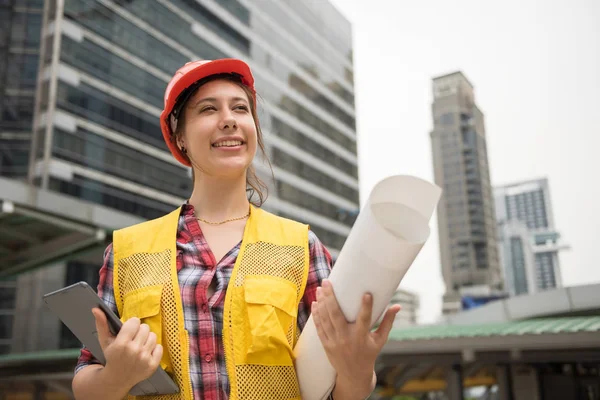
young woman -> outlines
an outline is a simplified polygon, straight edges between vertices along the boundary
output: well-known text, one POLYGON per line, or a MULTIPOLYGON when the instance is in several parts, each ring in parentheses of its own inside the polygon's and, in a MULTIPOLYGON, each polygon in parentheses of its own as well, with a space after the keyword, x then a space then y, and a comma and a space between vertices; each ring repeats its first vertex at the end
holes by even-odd
POLYGON ((389 334, 398 307, 389 308, 377 332, 370 332, 371 298, 366 294, 357 322, 350 324, 344 319, 327 278, 331 267, 331 258, 327 250, 306 225, 270 214, 259 207, 265 199, 264 186, 251 165, 258 149, 264 155, 263 139, 257 115, 254 81, 248 65, 238 59, 190 62, 178 70, 166 89, 161 128, 166 142, 176 160, 193 169, 194 189, 188 201, 169 215, 115 232, 101 268, 98 293, 125 323, 117 336, 110 334, 105 315, 94 308, 99 340, 107 361, 102 367, 84 347, 76 369, 73 390, 77 399, 122 399, 134 385, 150 376, 157 367, 165 368, 180 388, 180 393, 156 398, 175 399, 301 399, 293 363, 293 348, 311 312, 328 357, 337 373, 333 399, 365 399, 375 386, 374 362, 389 334))

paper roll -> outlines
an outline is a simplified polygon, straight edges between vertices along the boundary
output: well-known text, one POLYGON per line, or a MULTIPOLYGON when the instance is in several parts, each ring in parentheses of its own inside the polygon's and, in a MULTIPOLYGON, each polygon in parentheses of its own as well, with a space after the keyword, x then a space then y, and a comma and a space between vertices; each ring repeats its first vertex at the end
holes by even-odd
MULTIPOLYGON (((341 251, 330 276, 335 295, 347 320, 351 322, 356 320, 361 304, 362 295, 368 292, 373 295, 373 310, 371 326, 381 317, 404 276, 430 235, 429 222, 441 195, 441 189, 435 185, 412 176, 392 176, 381 181, 374 187, 368 200, 358 217, 341 251)), ((329 362, 316 331, 312 317, 310 317, 294 350, 296 370, 303 400, 321 400, 327 398, 335 383, 336 373, 329 362)))

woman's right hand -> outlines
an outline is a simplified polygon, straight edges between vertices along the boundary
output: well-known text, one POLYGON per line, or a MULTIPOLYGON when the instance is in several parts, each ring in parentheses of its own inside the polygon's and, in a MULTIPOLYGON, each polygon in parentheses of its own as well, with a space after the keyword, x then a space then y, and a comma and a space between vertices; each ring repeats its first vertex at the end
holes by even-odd
POLYGON ((95 318, 99 342, 106 360, 105 373, 117 382, 121 382, 129 388, 150 377, 158 367, 163 354, 163 347, 156 343, 157 338, 155 333, 151 332, 147 324, 141 324, 139 318, 131 318, 124 323, 116 337, 111 333, 106 316, 99 308, 94 308, 92 312, 95 318))

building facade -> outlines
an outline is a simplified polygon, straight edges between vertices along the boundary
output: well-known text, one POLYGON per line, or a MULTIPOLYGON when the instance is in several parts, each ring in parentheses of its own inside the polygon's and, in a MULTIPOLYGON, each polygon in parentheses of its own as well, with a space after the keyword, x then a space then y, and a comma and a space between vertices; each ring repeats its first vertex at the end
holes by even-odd
POLYGON ((562 242, 560 233, 556 230, 553 213, 548 180, 544 178, 516 183, 498 187, 494 189, 496 215, 499 232, 499 250, 508 288, 511 295, 532 294, 538 291, 562 287, 562 283, 559 260, 559 251, 569 248, 566 244, 562 242))
MULTIPOLYGON (((26 0, 22 1, 0 1, 0 175, 17 179, 24 178, 27 174, 29 147, 30 146, 37 80, 43 7, 44 0, 26 0)), ((16 304, 17 278, 0 280, 0 355, 9 352, 11 348, 16 304)), ((0 242, 0 255, 5 251, 0 242)))
POLYGON ((496 226, 487 152, 484 116, 475 103, 473 87, 462 72, 456 72, 433 79, 433 102, 432 106, 433 128, 431 135, 435 183, 444 190, 438 208, 439 241, 442 269, 446 290, 444 298, 444 313, 459 311, 461 293, 468 292, 469 288, 476 288, 479 293, 484 286, 490 296, 503 289, 502 276, 500 268, 496 243, 496 226))
POLYGON ((0 2, 0 161, 0 176, 23 177, 27 175, 28 158, 31 136, 40 51, 40 33, 42 22, 44 0, 11 0, 0 2))
POLYGON ((390 302, 390 306, 395 305, 399 305, 403 308, 396 314, 393 325, 395 329, 416 325, 418 324, 418 315, 420 303, 418 295, 410 291, 398 288, 396 291, 390 302))
MULTIPOLYGON (((307 223, 335 256, 339 252, 354 221, 359 199, 351 25, 328 1, 225 0, 74 0, 2 1, 1 73, 2 113, 0 137, 0 175, 28 182, 33 186, 72 197, 144 219, 156 218, 180 206, 191 192, 191 171, 177 163, 164 145, 159 123, 165 87, 176 70, 190 60, 232 57, 247 60, 255 74, 259 111, 267 153, 272 165, 274 180, 267 162, 258 158, 254 166, 270 189, 265 208, 275 213, 307 223)), ((23 333, 48 313, 37 299, 43 294, 82 279, 96 285, 102 250, 0 282, 0 345, 4 353, 80 346, 63 326, 60 336, 33 337, 23 333)))

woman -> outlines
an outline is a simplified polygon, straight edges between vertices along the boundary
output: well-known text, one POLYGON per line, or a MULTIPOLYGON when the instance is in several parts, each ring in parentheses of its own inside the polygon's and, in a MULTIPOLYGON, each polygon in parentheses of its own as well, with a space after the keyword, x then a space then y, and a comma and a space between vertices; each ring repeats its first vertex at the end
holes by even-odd
POLYGON ((259 208, 264 200, 264 185, 255 174, 251 164, 258 148, 264 156, 263 140, 257 115, 254 81, 249 67, 239 59, 190 62, 178 70, 166 89, 161 126, 166 143, 177 160, 193 169, 194 190, 186 204, 165 217, 115 232, 112 245, 108 247, 100 274, 99 294, 125 323, 116 338, 109 332, 105 315, 94 308, 99 340, 107 361, 103 367, 84 348, 77 366, 72 389, 78 399, 122 399, 134 385, 150 376, 159 365, 170 373, 181 393, 163 397, 173 399, 300 399, 293 363, 292 349, 311 312, 328 357, 338 374, 333 395, 335 399, 365 399, 375 385, 374 362, 389 334, 398 306, 388 310, 378 331, 370 332, 371 298, 366 296, 357 323, 349 324, 339 309, 328 277, 331 265, 330 254, 307 226, 267 213, 259 208))

